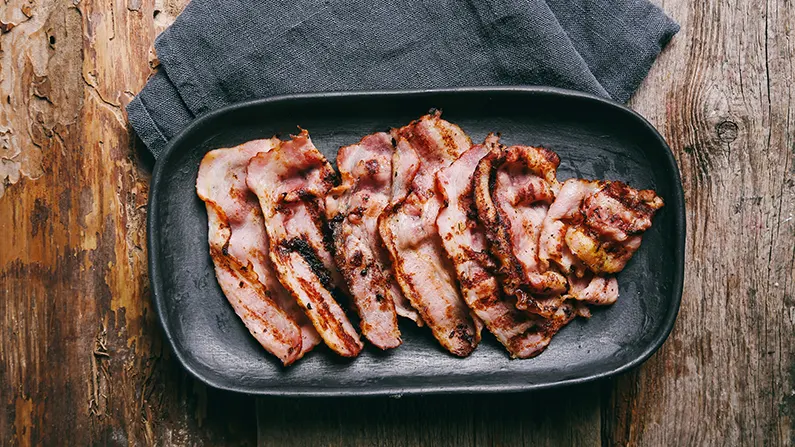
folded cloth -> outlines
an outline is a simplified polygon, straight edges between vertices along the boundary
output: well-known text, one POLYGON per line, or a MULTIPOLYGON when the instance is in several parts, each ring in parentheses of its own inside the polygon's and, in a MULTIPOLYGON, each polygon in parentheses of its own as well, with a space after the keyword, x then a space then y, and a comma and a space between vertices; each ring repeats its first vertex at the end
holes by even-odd
POLYGON ((162 67, 127 107, 129 122, 155 156, 195 117, 234 102, 298 92, 428 88, 497 85, 548 85, 579 90, 625 102, 646 75, 655 58, 680 27, 649 1, 645 0, 192 0, 172 25, 159 36, 154 45, 162 67))

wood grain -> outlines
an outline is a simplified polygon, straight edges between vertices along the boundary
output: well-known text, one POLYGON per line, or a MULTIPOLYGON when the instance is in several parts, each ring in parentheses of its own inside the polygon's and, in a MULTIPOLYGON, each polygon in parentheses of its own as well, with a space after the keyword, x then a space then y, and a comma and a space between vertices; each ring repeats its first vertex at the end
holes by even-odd
MULTIPOLYGON (((189 444, 254 444, 256 435, 253 400, 211 391, 187 377, 165 346, 151 308, 146 271, 145 232, 146 202, 151 161, 140 160, 138 144, 131 138, 123 108, 150 76, 149 48, 157 30, 155 5, 150 2, 113 2, 13 1, 0 6, 0 18, 6 31, 0 37, 0 133, 0 155, 6 174, 0 204, 0 373, 0 445, 189 444)), ((165 14, 175 16, 180 5, 163 5, 165 14)))
POLYGON ((145 229, 146 201, 151 163, 129 130, 123 109, 158 64, 151 47, 155 35, 169 25, 188 0, 63 1, 51 0, 5 0, 0 7, 0 233, 0 445, 68 444, 191 445, 253 445, 259 428, 261 445, 795 445, 795 120, 793 91, 795 7, 791 0, 664 0, 661 6, 683 26, 630 103, 665 135, 680 162, 686 194, 688 225, 686 285, 681 312, 670 340, 645 365, 617 379, 555 392, 493 396, 450 396, 316 400, 258 399, 256 420, 253 399, 207 389, 184 374, 164 343, 151 308, 146 271, 145 229))
POLYGON ((259 444, 267 446, 304 446, 308 445, 353 446, 375 445, 386 446, 406 446, 425 445, 458 447, 487 445, 512 446, 524 445, 531 446, 557 445, 600 446, 598 394, 593 386, 578 386, 563 391, 485 396, 410 396, 399 398, 284 399, 276 398, 262 398, 258 400, 259 444))
POLYGON ((603 440, 609 445, 795 445, 795 183, 793 156, 795 149, 795 104, 793 95, 795 6, 790 1, 666 1, 663 6, 683 27, 631 104, 661 130, 679 159, 686 195, 688 228, 686 282, 681 311, 672 336, 658 354, 637 371, 617 379, 606 394, 603 406, 603 440))

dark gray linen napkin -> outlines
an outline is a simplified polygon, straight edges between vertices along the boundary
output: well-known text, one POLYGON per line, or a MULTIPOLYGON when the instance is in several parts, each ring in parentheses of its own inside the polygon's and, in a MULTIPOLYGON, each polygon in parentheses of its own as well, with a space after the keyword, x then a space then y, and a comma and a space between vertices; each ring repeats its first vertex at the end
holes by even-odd
POLYGON ((195 117, 234 102, 283 94, 306 92, 502 85, 547 85, 580 90, 625 103, 646 75, 655 58, 680 27, 648 0, 227 0, 193 0, 171 26, 156 39, 155 47, 162 66, 127 107, 128 117, 133 128, 155 156, 195 117))

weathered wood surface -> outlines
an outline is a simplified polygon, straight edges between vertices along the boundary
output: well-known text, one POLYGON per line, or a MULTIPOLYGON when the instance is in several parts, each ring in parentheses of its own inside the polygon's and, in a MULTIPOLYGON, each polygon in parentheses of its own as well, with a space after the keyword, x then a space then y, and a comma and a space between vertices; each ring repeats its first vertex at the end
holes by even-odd
POLYGON ((140 159, 122 109, 150 76, 149 48, 164 19, 177 14, 180 5, 155 5, 150 1, 104 2, 44 0, 0 1, 0 48, 0 193, 0 389, 0 445, 187 444, 255 444, 257 435, 253 400, 215 392, 188 378, 165 346, 150 303, 146 271, 145 228, 146 202, 151 161, 140 159))
POLYGON ((149 301, 145 253, 145 208, 151 160, 142 157, 126 123, 123 107, 142 86, 156 63, 149 49, 155 35, 172 21, 186 0, 65 1, 49 0, 4 0, 0 5, 0 359, 0 445, 62 444, 201 445, 253 445, 258 433, 262 445, 546 445, 795 445, 795 110, 792 84, 795 79, 795 7, 791 0, 664 0, 663 8, 683 25, 631 103, 664 133, 682 168, 688 211, 687 272, 682 310, 671 338, 645 365, 621 378, 567 390, 535 394, 348 400, 258 399, 259 419, 255 422, 253 400, 208 389, 186 376, 164 344, 149 301))
POLYGON ((548 446, 569 445, 588 447, 600 445, 600 414, 598 386, 577 386, 570 389, 530 394, 519 394, 471 396, 410 396, 399 398, 359 398, 303 400, 275 398, 260 398, 257 405, 260 431, 259 444, 265 446, 292 446, 299 447, 312 445, 353 446, 358 445, 460 447, 491 445, 506 445, 548 446))
POLYGON ((672 335, 661 351, 637 371, 620 378, 602 405, 603 434, 607 443, 647 445, 766 445, 795 444, 795 210, 795 42, 795 5, 790 1, 745 0, 741 1, 712 0, 687 2, 666 0, 664 7, 681 23, 683 29, 631 105, 657 125, 675 152, 680 165, 686 197, 688 229, 685 291, 680 315, 672 335))

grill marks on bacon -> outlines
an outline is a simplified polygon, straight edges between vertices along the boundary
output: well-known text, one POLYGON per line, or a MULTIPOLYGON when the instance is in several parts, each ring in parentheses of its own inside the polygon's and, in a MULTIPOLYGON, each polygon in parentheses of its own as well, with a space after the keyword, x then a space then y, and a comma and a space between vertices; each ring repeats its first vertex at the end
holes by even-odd
POLYGON ((252 141, 233 148, 215 150, 206 154, 201 164, 197 181, 197 193, 206 205, 208 216, 210 253, 214 263, 217 280, 226 297, 247 328, 263 347, 288 365, 301 357, 319 343, 320 337, 287 291, 281 285, 268 258, 269 242, 266 234, 262 215, 256 198, 246 185, 246 167, 250 158, 261 152, 266 152, 278 144, 278 139, 252 141))
POLYGON ((567 291, 567 280, 562 274, 543 265, 538 258, 539 239, 544 218, 559 186, 555 176, 560 160, 555 153, 547 149, 525 146, 499 146, 492 149, 478 164, 473 181, 475 202, 492 252, 498 261, 506 295, 516 295, 518 308, 545 317, 551 317, 564 302, 563 294, 567 291))
POLYGON ((616 277, 611 275, 609 276, 596 275, 591 272, 586 272, 581 278, 574 274, 569 274, 569 289, 568 296, 576 300, 585 302, 594 305, 610 305, 617 301, 619 294, 618 283, 616 277))
POLYGON ((330 242, 324 234, 325 203, 323 198, 333 185, 336 177, 332 167, 312 143, 306 131, 302 130, 301 134, 281 143, 277 149, 252 158, 248 166, 247 185, 258 196, 271 244, 270 255, 281 282, 302 307, 314 326, 328 346, 340 355, 348 357, 356 356, 363 347, 358 335, 337 300, 343 296, 344 283, 334 264, 330 242))
POLYGON ((664 205, 662 200, 653 190, 637 190, 619 181, 600 181, 596 190, 584 197, 580 206, 582 221, 572 223, 566 234, 567 245, 574 255, 596 273, 616 273, 622 270, 640 246, 642 233, 651 227, 651 220, 656 211, 664 205))
POLYGON ((394 303, 403 299, 392 276, 387 276, 389 263, 388 254, 382 245, 377 226, 378 217, 389 202, 392 184, 392 160, 394 149, 390 135, 382 132, 364 137, 359 143, 340 148, 337 157, 337 165, 342 178, 341 185, 331 190, 326 198, 326 214, 332 234, 336 264, 344 276, 361 320, 360 327, 363 335, 376 346, 382 349, 395 348, 401 344, 401 340, 394 303))
POLYGON ((518 310, 505 298, 495 275, 496 265, 489 252, 484 228, 479 222, 473 196, 472 178, 479 161, 492 150, 499 147, 499 138, 491 133, 483 144, 475 145, 448 167, 440 170, 436 175, 437 189, 443 198, 444 206, 437 217, 437 225, 445 249, 455 268, 464 300, 477 316, 514 357, 527 358, 537 355, 550 343, 551 327, 545 321, 518 310))
POLYGON ((552 336, 576 316, 590 317, 589 305, 610 305, 619 298, 616 276, 640 246, 642 233, 650 227, 652 217, 664 203, 652 190, 636 190, 621 182, 572 179, 561 185, 555 180, 559 159, 553 151, 529 146, 504 147, 494 134, 473 148, 464 131, 432 112, 402 128, 366 136, 359 143, 339 149, 337 160, 343 183, 333 189, 336 178, 332 167, 313 145, 306 131, 283 143, 274 137, 208 153, 200 168, 196 191, 207 206, 210 248, 220 286, 249 331, 270 352, 288 366, 323 340, 341 356, 356 357, 363 345, 339 302, 344 290, 351 291, 364 336, 381 349, 395 348, 401 343, 396 314, 427 323, 442 346, 457 356, 468 356, 480 341, 480 328, 484 323, 515 358, 536 356, 548 346, 552 336))
POLYGON ((591 181, 580 179, 570 179, 563 184, 544 221, 540 242, 540 261, 545 265, 553 263, 569 275, 570 290, 569 295, 575 299, 598 305, 613 304, 618 298, 618 281, 611 274, 621 271, 640 245, 642 232, 650 227, 653 215, 664 203, 652 190, 636 190, 621 182, 611 181, 591 181))
POLYGON ((459 127, 441 119, 436 111, 394 131, 392 135, 396 142, 395 180, 392 203, 382 214, 379 220, 379 231, 392 259, 395 275, 403 293, 431 329, 434 336, 445 349, 458 356, 468 356, 480 341, 480 322, 470 314, 457 286, 454 269, 444 250, 435 224, 442 203, 435 189, 435 174, 439 169, 447 167, 469 148, 471 143, 468 137, 459 127))

